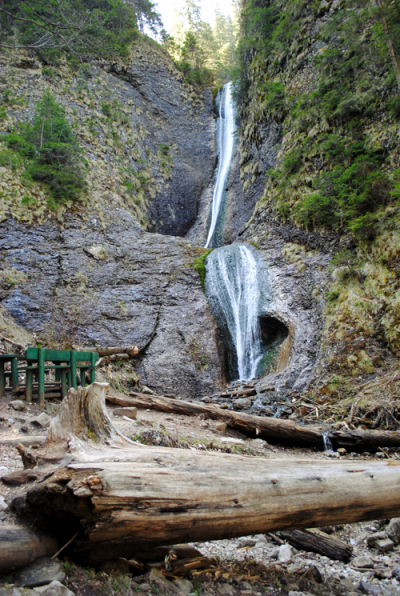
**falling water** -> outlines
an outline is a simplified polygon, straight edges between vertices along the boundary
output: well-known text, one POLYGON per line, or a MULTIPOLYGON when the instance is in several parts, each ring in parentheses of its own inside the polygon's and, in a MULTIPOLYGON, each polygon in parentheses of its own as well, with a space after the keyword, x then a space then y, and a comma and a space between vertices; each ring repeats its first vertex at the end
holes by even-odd
MULTIPOLYGON (((266 291, 268 284, 268 278, 265 266, 256 250, 251 246, 244 244, 233 244, 229 246, 217 248, 206 259, 206 279, 205 286, 208 299, 214 315, 223 329, 228 349, 228 362, 231 376, 235 379, 245 380, 255 378, 262 368, 263 350, 259 320, 259 315, 268 298, 266 291)), ((231 163, 234 153, 235 113, 232 95, 232 83, 227 83, 219 97, 219 119, 217 125, 217 148, 219 159, 213 194, 210 226, 205 247, 218 246, 217 225, 221 220, 228 177, 231 163)))
POLYGON ((234 135, 236 128, 234 109, 234 105, 232 97, 232 83, 228 83, 224 87, 220 98, 217 143, 217 149, 219 158, 216 179, 213 192, 212 204, 211 221, 205 247, 209 247, 213 239, 220 214, 224 196, 230 167, 234 150, 234 135))
POLYGON ((210 305, 216 318, 223 327, 229 348, 230 356, 230 368, 236 378, 242 380, 256 378, 262 359, 264 350, 262 344, 259 317, 260 310, 268 302, 268 281, 265 266, 254 248, 245 244, 233 244, 213 251, 206 260, 206 291, 210 305))
POLYGON ((334 452, 333 446, 331 441, 328 435, 328 433, 324 433, 323 435, 324 449, 326 451, 332 453, 334 452))

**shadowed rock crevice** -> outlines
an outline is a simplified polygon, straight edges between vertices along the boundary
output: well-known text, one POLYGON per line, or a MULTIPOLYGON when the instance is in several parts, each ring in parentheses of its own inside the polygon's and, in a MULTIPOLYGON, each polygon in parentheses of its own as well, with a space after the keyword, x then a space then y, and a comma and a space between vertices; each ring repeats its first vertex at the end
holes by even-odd
MULTIPOLYGON (((290 331, 287 325, 273 315, 261 315, 259 321, 261 336, 261 342, 263 353, 260 369, 260 374, 264 375, 270 373, 283 371, 289 362, 293 343, 290 331)), ((221 331, 220 349, 222 352, 222 359, 227 380, 232 382, 235 378, 237 363, 230 339, 226 338, 221 331)))

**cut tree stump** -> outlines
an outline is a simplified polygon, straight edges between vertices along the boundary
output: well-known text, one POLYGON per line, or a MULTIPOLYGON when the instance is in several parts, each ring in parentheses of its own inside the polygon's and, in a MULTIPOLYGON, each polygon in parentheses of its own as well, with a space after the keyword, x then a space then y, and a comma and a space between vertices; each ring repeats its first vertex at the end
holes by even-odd
POLYGON ((376 449, 380 447, 400 447, 400 431, 386 431, 342 428, 338 429, 324 425, 303 425, 290 420, 262 417, 224 409, 214 405, 207 405, 180 400, 172 400, 166 397, 131 392, 129 397, 117 396, 106 396, 109 403, 125 406, 133 406, 158 410, 165 412, 192 416, 205 415, 210 419, 224 422, 230 427, 240 431, 247 435, 258 437, 270 442, 286 443, 297 446, 312 446, 324 449, 324 437, 328 437, 335 448, 344 447, 356 450, 376 449))
POLYGON ((38 461, 54 462, 56 451, 61 460, 38 482, 25 488, 25 496, 13 500, 16 512, 34 521, 35 527, 54 533, 62 545, 78 532, 78 536, 64 552, 79 562, 96 566, 112 558, 140 558, 141 551, 168 544, 228 538, 265 532, 400 516, 400 462, 389 460, 382 462, 358 462, 270 459, 219 453, 144 446, 132 442, 116 430, 105 409, 106 384, 95 383, 87 388, 71 389, 61 405, 59 415, 51 422, 47 443, 37 453, 38 461))

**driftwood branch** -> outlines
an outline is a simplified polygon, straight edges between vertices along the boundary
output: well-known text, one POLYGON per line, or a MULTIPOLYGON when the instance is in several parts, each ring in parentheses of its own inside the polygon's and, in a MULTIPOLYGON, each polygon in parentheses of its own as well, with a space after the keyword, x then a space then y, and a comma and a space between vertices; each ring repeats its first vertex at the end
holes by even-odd
POLYGON ((96 351, 99 357, 103 357, 115 355, 126 354, 131 357, 139 354, 139 348, 136 346, 124 346, 106 347, 86 348, 79 346, 73 346, 73 349, 77 351, 86 351, 91 350, 96 351))
POLYGON ((6 342, 19 348, 24 349, 25 349, 25 346, 10 339, 6 337, 1 334, 0 335, 0 339, 1 339, 6 342))
POLYGON ((223 421, 230 427, 249 435, 264 439, 270 442, 287 443, 300 446, 314 446, 324 450, 324 437, 328 437, 332 444, 336 447, 345 447, 353 449, 375 449, 379 447, 400 447, 400 431, 386 431, 342 428, 336 429, 325 425, 303 425, 293 421, 266 417, 261 417, 223 409, 215 405, 195 403, 158 396, 136 393, 130 393, 130 397, 114 396, 107 396, 107 400, 111 403, 123 406, 131 406, 154 409, 170 413, 181 414, 192 416, 204 415, 213 420, 223 421))
POLYGON ((350 558, 352 554, 352 547, 341 540, 318 530, 296 530, 279 531, 279 536, 288 542, 297 549, 304 550, 308 552, 315 552, 335 560, 341 560, 347 562, 350 558))

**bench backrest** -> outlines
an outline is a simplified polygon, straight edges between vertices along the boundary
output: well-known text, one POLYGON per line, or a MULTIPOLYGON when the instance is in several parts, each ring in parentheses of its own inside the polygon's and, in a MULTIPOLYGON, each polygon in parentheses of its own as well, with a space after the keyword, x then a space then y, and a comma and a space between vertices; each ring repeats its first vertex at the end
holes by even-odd
MULTIPOLYGON (((43 349, 45 361, 60 362, 71 362, 71 357, 72 351, 64 350, 43 349)), ((85 362, 89 362, 94 364, 99 358, 98 354, 94 352, 74 352, 76 356, 76 362, 79 363, 85 362)), ((27 348, 25 355, 26 360, 32 360, 37 361, 39 354, 39 348, 27 348)))

